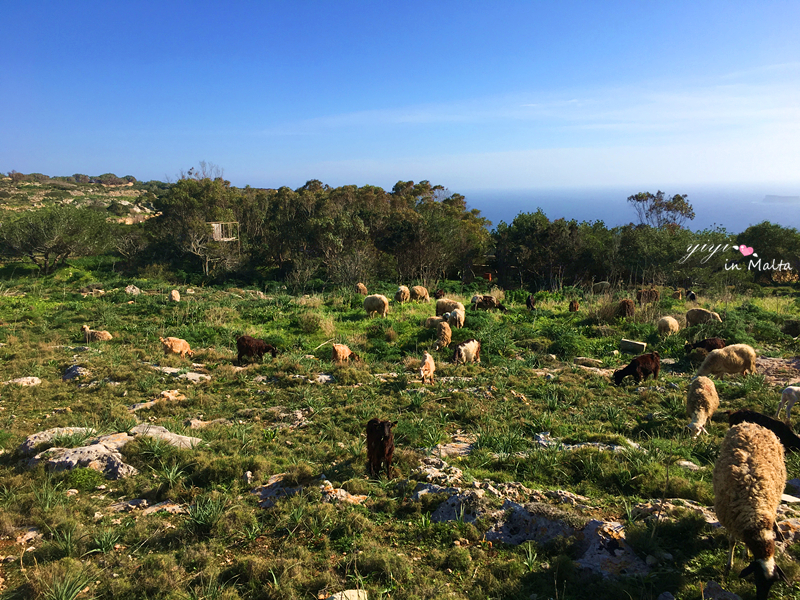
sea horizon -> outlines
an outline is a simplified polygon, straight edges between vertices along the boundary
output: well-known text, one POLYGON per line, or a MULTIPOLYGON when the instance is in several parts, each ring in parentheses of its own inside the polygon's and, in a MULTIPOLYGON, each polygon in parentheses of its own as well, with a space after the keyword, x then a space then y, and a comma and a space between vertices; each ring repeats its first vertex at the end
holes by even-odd
MULTIPOLYGON (((509 225, 518 214, 536 212, 539 207, 551 221, 560 218, 581 221, 603 221, 608 228, 637 222, 636 211, 627 201, 628 196, 645 191, 656 193, 658 189, 639 186, 587 186, 570 188, 490 189, 475 189, 458 192, 464 195, 469 208, 479 208, 482 216, 490 220, 494 229, 503 220, 509 225)), ((800 228, 800 182, 795 184, 702 185, 676 186, 661 189, 667 197, 677 194, 685 194, 695 213, 695 218, 685 226, 695 232, 722 226, 730 233, 741 233, 750 226, 766 221, 786 227, 800 228)))

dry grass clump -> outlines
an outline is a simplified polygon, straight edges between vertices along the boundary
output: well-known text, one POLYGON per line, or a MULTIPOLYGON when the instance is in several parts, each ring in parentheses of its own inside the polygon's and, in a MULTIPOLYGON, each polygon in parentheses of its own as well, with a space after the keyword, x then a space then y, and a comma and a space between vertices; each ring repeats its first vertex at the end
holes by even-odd
POLYGON ((505 291, 495 286, 490 289, 489 295, 493 296, 498 302, 502 302, 505 298, 505 291))
POLYGON ((323 303, 323 299, 321 296, 313 295, 307 295, 302 297, 292 300, 293 303, 303 307, 314 309, 318 309, 322 307, 323 303))
POLYGON ((211 326, 223 326, 234 322, 239 319, 239 314, 237 310, 231 307, 221 306, 216 306, 209 309, 204 312, 204 321, 211 326))

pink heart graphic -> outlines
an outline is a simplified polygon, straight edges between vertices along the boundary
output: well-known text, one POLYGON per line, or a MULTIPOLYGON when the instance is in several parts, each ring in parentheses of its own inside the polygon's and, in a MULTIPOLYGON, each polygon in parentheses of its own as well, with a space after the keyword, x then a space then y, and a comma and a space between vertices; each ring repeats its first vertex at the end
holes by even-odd
POLYGON ((751 255, 754 251, 752 247, 748 247, 744 245, 740 245, 739 247, 739 251, 741 252, 743 256, 747 256, 751 255))

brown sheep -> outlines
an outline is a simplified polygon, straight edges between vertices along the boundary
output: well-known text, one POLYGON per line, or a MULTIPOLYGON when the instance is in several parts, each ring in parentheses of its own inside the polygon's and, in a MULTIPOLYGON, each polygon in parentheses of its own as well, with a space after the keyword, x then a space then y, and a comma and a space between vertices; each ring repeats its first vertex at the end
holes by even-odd
POLYGON ((633 317, 635 313, 635 305, 631 299, 624 299, 619 302, 617 308, 616 315, 619 317, 633 317))
POLYGON ((717 337, 707 338, 695 343, 686 342, 684 346, 686 354, 696 349, 700 348, 708 352, 725 347, 726 343, 724 339, 717 337))
POLYGON ((721 318, 719 314, 702 308, 694 308, 687 311, 686 315, 687 327, 689 327, 708 322, 713 321, 721 322, 721 318))
POLYGON ((429 302, 430 300, 429 294, 427 289, 423 286, 413 286, 410 291, 410 297, 411 301, 422 301, 429 302))
POLYGON ((84 339, 86 343, 92 342, 105 341, 109 341, 113 338, 111 334, 107 331, 103 330, 91 330, 87 325, 83 325, 81 329, 84 339))
POLYGON ((368 295, 368 291, 366 287, 363 283, 359 282, 360 283, 357 283, 355 288, 357 293, 364 296, 368 295))
POLYGON ((165 356, 171 353, 174 354, 179 354, 183 359, 187 354, 190 358, 194 354, 190 347, 189 343, 185 340, 173 337, 168 337, 166 338, 159 338, 163 348, 165 356))
POLYGON ((440 322, 437 327, 437 343, 435 349, 437 351, 441 350, 448 347, 451 342, 452 336, 452 331, 450 325, 446 322, 440 322))
POLYGON ((526 302, 526 306, 529 311, 535 309, 536 304, 536 300, 534 294, 531 294, 527 297, 526 302))
POLYGON ((437 289, 434 293, 434 298, 438 300, 444 298, 446 294, 444 290, 440 289, 437 289))
POLYGON ((420 369, 420 375, 424 386, 427 377, 432 385, 434 381, 435 365, 434 359, 428 352, 424 352, 424 359, 420 369))
POLYGON ((572 300, 569 304, 569 312, 578 312, 579 310, 579 302, 576 300, 572 300))
POLYGON ((335 363, 339 363, 347 362, 351 360, 354 361, 360 360, 359 356, 351 350, 346 345, 334 343, 332 347, 332 352, 331 361, 335 363))
POLYGON ((641 305, 649 303, 657 303, 660 299, 660 291, 654 288, 652 289, 642 290, 638 290, 636 294, 637 302, 641 305))
POLYGON ((374 477, 378 477, 380 473, 382 464, 386 465, 387 480, 391 478, 391 467, 395 446, 392 428, 396 426, 398 422, 393 422, 373 418, 366 424, 368 466, 370 475, 374 477))

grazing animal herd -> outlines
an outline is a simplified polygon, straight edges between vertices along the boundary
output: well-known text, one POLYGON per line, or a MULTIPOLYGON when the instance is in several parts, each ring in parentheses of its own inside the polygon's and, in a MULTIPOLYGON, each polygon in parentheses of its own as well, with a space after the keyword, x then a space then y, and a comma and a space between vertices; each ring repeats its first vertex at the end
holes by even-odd
MULTIPOLYGON (((775 561, 776 512, 786 483, 785 452, 800 452, 800 439, 790 427, 790 412, 800 397, 800 386, 788 386, 783 392, 774 418, 749 409, 728 413, 729 429, 722 443, 713 473, 714 505, 719 521, 726 529, 730 542, 730 552, 726 568, 731 569, 735 541, 744 541, 754 560, 740 573, 740 577, 754 576, 758 599, 766 599, 773 582, 788 580, 775 561), (777 420, 785 410, 785 421, 777 420)), ((686 402, 687 429, 693 438, 707 432, 706 428, 721 404, 714 381, 708 376, 745 375, 756 373, 756 351, 747 344, 727 344, 723 338, 712 337, 684 344, 686 353, 703 359, 687 389, 686 402)), ((392 477, 392 462, 395 449, 393 429, 399 422, 373 418, 366 425, 368 469, 371 476, 378 477, 384 468, 388 479, 392 477)), ((435 352, 452 346, 453 330, 464 327, 467 317, 464 303, 448 298, 443 290, 435 290, 435 315, 426 318, 421 325, 435 331, 435 352)), ((627 366, 612 373, 617 387, 630 375, 638 385, 650 376, 657 381, 661 366, 660 354, 656 351, 634 357, 627 366)), ((246 358, 261 361, 266 353, 276 358, 279 349, 263 340, 242 334, 237 340, 237 363, 241 365, 246 358)), ((382 294, 369 294, 364 283, 358 283, 354 292, 364 296, 363 307, 369 318, 389 316, 390 300, 382 294)), ((452 364, 480 363, 481 341, 470 338, 453 346, 452 364)), ((399 285, 393 299, 401 306, 409 302, 430 302, 431 298, 426 287, 399 285)), ((685 313, 686 327, 723 321, 718 313, 695 306, 685 313)), ((193 356, 189 343, 181 338, 163 337, 159 340, 166 355, 193 356)), ((493 295, 474 295, 470 303, 472 310, 509 310, 493 295)), ((331 362, 338 364, 360 361, 360 357, 345 344, 332 343, 331 362)), ((434 356, 425 350, 419 369, 422 384, 433 384, 436 367, 434 356)), ((680 332, 681 324, 674 316, 662 316, 655 325, 660 336, 671 336, 680 332)), ((87 343, 112 340, 112 334, 83 325, 80 332, 87 343)), ((636 302, 641 306, 660 302, 660 291, 654 288, 636 291, 636 302)), ((632 298, 621 299, 614 309, 616 316, 629 319, 635 315, 636 307, 632 298)), ((598 282, 592 286, 592 294, 609 294, 611 287, 608 282, 598 282)), ((525 302, 528 311, 537 310, 536 296, 530 293, 525 302)), ((579 312, 579 300, 571 300, 568 307, 569 312, 579 312)), ((687 291, 686 300, 696 301, 696 293, 687 291)), ((671 293, 672 298, 682 299, 682 289, 671 293)))

